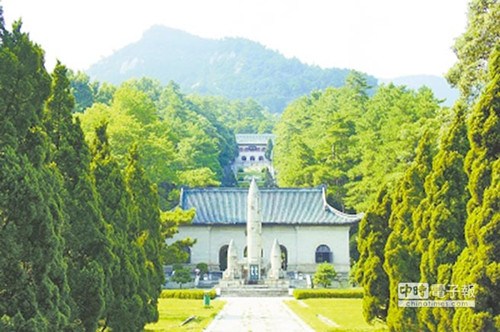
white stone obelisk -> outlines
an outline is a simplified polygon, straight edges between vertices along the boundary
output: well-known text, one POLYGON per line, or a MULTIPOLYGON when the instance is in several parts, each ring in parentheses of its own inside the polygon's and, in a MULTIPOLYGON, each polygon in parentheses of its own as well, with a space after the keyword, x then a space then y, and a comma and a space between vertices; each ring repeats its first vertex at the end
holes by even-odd
POLYGON ((277 240, 278 239, 274 239, 274 240, 271 251, 270 260, 271 268, 268 275, 269 279, 274 280, 278 280, 280 276, 281 270, 281 249, 277 240))
POLYGON ((238 262, 237 249, 234 243, 233 239, 232 238, 228 246, 227 257, 227 268, 223 273, 223 279, 228 280, 233 280, 239 276, 238 269, 238 262))
POLYGON ((261 237, 262 233, 262 218, 261 209, 260 192, 256 183, 255 178, 252 178, 249 189, 247 201, 247 253, 248 275, 248 281, 252 283, 257 283, 260 279, 261 263, 262 241, 261 237))

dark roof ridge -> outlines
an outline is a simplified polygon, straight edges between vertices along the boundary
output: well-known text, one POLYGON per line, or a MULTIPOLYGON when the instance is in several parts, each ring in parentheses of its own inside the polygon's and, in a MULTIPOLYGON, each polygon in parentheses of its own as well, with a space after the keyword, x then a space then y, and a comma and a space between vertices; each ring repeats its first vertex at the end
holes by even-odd
MULTIPOLYGON (((185 191, 191 191, 189 192, 198 191, 248 191, 249 188, 235 187, 191 187, 183 186, 181 189, 185 191)), ((301 191, 321 191, 325 186, 323 185, 313 187, 275 187, 273 188, 259 187, 259 191, 296 191, 294 190, 301 191)))
POLYGON ((345 218, 348 219, 358 220, 362 218, 364 215, 364 213, 353 214, 349 214, 341 211, 333 207, 327 202, 326 197, 326 186, 322 185, 321 187, 322 191, 323 206, 325 210, 345 218))

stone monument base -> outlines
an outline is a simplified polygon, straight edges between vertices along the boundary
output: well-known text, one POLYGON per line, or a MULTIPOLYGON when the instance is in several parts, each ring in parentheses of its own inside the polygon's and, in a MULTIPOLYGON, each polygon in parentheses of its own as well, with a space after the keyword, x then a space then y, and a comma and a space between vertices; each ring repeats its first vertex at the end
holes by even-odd
POLYGON ((242 279, 227 280, 221 279, 218 284, 217 287, 222 288, 238 288, 242 286, 244 286, 244 280, 242 279))
POLYGON ((220 280, 219 284, 216 287, 218 295, 230 297, 282 297, 289 296, 289 281, 285 279, 272 280, 268 279, 261 279, 258 284, 246 284, 244 279, 239 279, 235 280, 220 280))

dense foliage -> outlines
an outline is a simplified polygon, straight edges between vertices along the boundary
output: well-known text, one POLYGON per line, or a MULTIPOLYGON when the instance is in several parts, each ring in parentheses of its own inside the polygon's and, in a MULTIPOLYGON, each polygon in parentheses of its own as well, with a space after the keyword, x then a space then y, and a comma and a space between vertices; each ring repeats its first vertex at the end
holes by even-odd
POLYGON ((28 35, 21 31, 21 23, 15 23, 11 32, 6 29, 0 16, 0 157, 0 331, 93 331, 109 327, 116 331, 139 331, 148 322, 156 321, 158 315, 156 303, 164 277, 160 256, 163 247, 162 230, 157 192, 145 175, 136 149, 128 153, 125 172, 111 153, 104 124, 98 127, 92 148, 88 148, 78 121, 72 118, 74 103, 66 68, 58 63, 51 76, 45 71, 42 49, 30 41, 28 35))
POLYGON ((337 275, 337 274, 333 265, 326 262, 325 262, 318 265, 315 273, 313 277, 313 280, 314 284, 320 287, 329 287, 335 279, 337 275))
POLYGON ((464 34, 457 38, 453 49, 459 61, 449 70, 447 77, 452 85, 458 87, 463 98, 472 103, 477 97, 488 81, 488 61, 491 55, 495 45, 500 44, 500 26, 498 23, 500 20, 500 3, 495 0, 472 0, 469 2, 468 23, 467 28, 464 34))
POLYGON ((23 330, 42 331, 62 330, 70 324, 71 311, 67 269, 64 259, 64 247, 63 228, 67 222, 63 200, 64 194, 62 177, 57 167, 53 162, 50 149, 50 142, 42 122, 44 104, 50 94, 52 80, 43 67, 43 52, 39 46, 33 44, 25 33, 21 32, 21 23, 15 23, 11 32, 7 31, 0 16, 0 128, 0 318, 0 330, 7 331, 23 330))
POLYGON ((89 142, 94 135, 93 128, 101 122, 106 120, 113 154, 123 167, 128 147, 137 143, 143 156, 143 162, 149 179, 158 184, 162 199, 160 204, 165 210, 176 205, 178 190, 181 186, 236 186, 236 180, 230 167, 236 153, 235 133, 259 133, 271 132, 276 119, 252 99, 241 101, 230 101, 221 97, 186 95, 180 92, 178 85, 172 82, 163 87, 158 81, 150 79, 130 80, 118 87, 92 82, 83 72, 71 75, 72 90, 76 98, 75 112, 84 111, 78 114, 89 142), (79 100, 78 96, 85 95, 84 91, 95 91, 91 96, 92 102, 88 107, 86 100, 79 100), (102 95, 110 96, 102 99, 102 95))
POLYGON ((279 186, 316 186, 322 184, 328 184, 331 203, 341 210, 366 210, 375 199, 380 186, 389 183, 394 183, 402 174, 414 157, 416 144, 426 128, 437 130, 439 104, 429 89, 423 88, 417 91, 391 85, 379 87, 372 97, 367 96, 369 87, 364 76, 359 73, 352 73, 347 80, 347 84, 341 88, 329 88, 324 91, 317 91, 292 103, 284 112, 276 127, 276 145, 274 149, 274 159, 279 186))
POLYGON ((390 331, 414 330, 419 331, 500 331, 500 262, 500 176, 500 57, 498 21, 500 7, 496 1, 473 0, 470 4, 468 29, 455 45, 458 61, 449 74, 449 79, 461 89, 461 99, 453 107, 450 121, 444 121, 435 143, 428 134, 421 138, 415 159, 398 184, 388 188, 384 205, 380 199, 371 206, 360 226, 358 241, 360 256, 356 272, 357 280, 365 289, 364 306, 366 320, 372 321, 374 317, 387 322, 390 331), (413 282, 429 283, 432 300, 474 300, 474 307, 462 308, 405 308, 398 305, 398 283, 413 282), (384 261, 382 270, 379 264, 370 264, 370 256, 380 256, 384 261), (373 280, 388 282, 389 288, 373 287, 373 280), (379 245, 385 245, 382 253, 379 245))
POLYGON ((474 308, 468 308, 458 309, 453 318, 453 327, 458 330, 465 331, 473 329, 484 330, 500 330, 500 306, 498 301, 500 297, 500 240, 498 236, 500 232, 500 61, 500 48, 497 44, 490 59, 489 72, 490 79, 479 99, 472 110, 469 122, 468 135, 471 148, 467 154, 465 161, 465 168, 469 178, 468 187, 470 198, 467 204, 467 219, 465 225, 465 237, 466 245, 454 265, 452 279, 454 283, 462 283, 475 285, 476 304, 474 308))
POLYGON ((214 117, 205 116, 197 105, 188 100, 179 90, 177 85, 171 83, 163 89, 153 81, 144 79, 139 81, 130 81, 120 86, 114 94, 110 105, 96 103, 79 116, 82 122, 82 127, 89 142, 94 138, 93 128, 103 121, 107 121, 111 152, 123 168, 126 163, 127 150, 135 143, 143 154, 143 164, 148 178, 158 185, 163 198, 162 204, 163 208, 171 208, 177 204, 176 190, 182 185, 193 186, 216 186, 231 183, 231 173, 226 169, 234 157, 236 150, 233 132, 214 117))
POLYGON ((358 249, 360 254, 354 270, 354 277, 357 283, 363 286, 365 296, 363 299, 363 313, 367 322, 372 322, 377 319, 384 321, 387 316, 387 312, 389 305, 389 280, 387 274, 383 268, 385 244, 390 233, 388 222, 391 214, 392 198, 386 186, 380 190, 376 202, 366 212, 361 221, 359 226, 358 237, 363 240, 359 242, 358 249))

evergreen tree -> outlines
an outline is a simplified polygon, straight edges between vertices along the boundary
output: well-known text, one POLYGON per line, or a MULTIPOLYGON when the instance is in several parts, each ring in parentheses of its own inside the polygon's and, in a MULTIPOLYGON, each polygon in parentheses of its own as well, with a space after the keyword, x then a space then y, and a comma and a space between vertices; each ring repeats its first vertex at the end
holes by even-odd
POLYGON ((370 323, 377 319, 382 321, 386 320, 389 303, 389 283, 387 273, 383 270, 384 258, 384 250, 390 231, 388 223, 391 213, 392 200, 390 191, 385 186, 379 193, 377 200, 366 213, 360 223, 358 237, 358 247, 360 254, 360 258, 356 265, 355 276, 356 281, 364 288, 363 307, 363 314, 366 321, 370 323))
MULTIPOLYGON (((173 238, 178 232, 178 227, 182 225, 190 224, 195 216, 195 212, 194 209, 185 211, 179 208, 169 211, 165 211, 161 213, 161 226, 162 238, 167 240, 173 238)), ((162 258, 162 263, 165 265, 169 265, 179 263, 186 263, 189 258, 189 253, 185 250, 191 247, 196 243, 196 239, 186 238, 187 239, 178 240, 163 247, 162 258)))
POLYGON ((179 264, 177 264, 174 268, 173 274, 171 278, 171 281, 179 284, 179 286, 182 290, 182 285, 190 282, 193 280, 190 269, 179 264))
POLYGON ((366 104, 366 112, 356 119, 355 155, 359 155, 360 161, 354 164, 348 172, 349 180, 346 185, 347 191, 346 204, 353 206, 359 211, 366 211, 375 200, 381 185, 388 183, 392 184, 398 181, 402 176, 415 157, 416 148, 420 139, 426 130, 433 132, 438 130, 440 125, 438 113, 439 104, 429 89, 421 89, 417 91, 409 90, 403 86, 396 86, 390 84, 380 86, 374 95, 366 104))
POLYGON ((264 167, 266 168, 263 168, 262 173, 264 173, 263 178, 264 178, 264 182, 263 187, 266 188, 272 188, 276 187, 275 182, 273 176, 270 171, 268 167, 264 167))
POLYGON ((500 26, 498 23, 500 20, 500 3, 496 0, 471 0, 468 5, 469 9, 468 14, 468 24, 465 32, 455 41, 454 50, 458 60, 448 72, 447 77, 449 82, 460 90, 462 98, 472 102, 478 96, 488 81, 488 61, 495 48, 500 42, 500 26))
POLYGON ((93 147, 93 159, 91 168, 95 177, 97 191, 100 195, 100 209, 109 229, 108 237, 110 238, 113 257, 106 272, 105 286, 106 290, 106 303, 103 315, 103 322, 102 330, 108 327, 117 331, 136 331, 142 329, 143 321, 139 318, 144 304, 138 292, 140 277, 136 263, 138 262, 137 251, 131 240, 134 234, 130 234, 136 227, 131 210, 132 202, 123 177, 117 162, 111 155, 110 148, 106 132, 106 124, 96 127, 96 137, 93 147))
POLYGON ((83 72, 79 71, 77 73, 69 72, 67 74, 70 80, 71 90, 74 97, 73 107, 72 111, 79 113, 85 112, 85 110, 93 105, 96 94, 94 90, 97 88, 96 84, 92 84, 90 81, 90 77, 83 72))
POLYGON ((471 148, 467 155, 465 162, 465 168, 469 177, 468 187, 471 197, 467 205, 467 217, 465 229, 466 248, 463 250, 453 268, 453 284, 462 285, 473 285, 475 298, 475 308, 458 308, 453 318, 453 328, 458 331, 489 331, 500 330, 500 240, 498 236, 500 232, 500 95, 500 50, 498 44, 490 59, 490 80, 486 88, 473 109, 469 121, 469 130, 468 135, 471 148))
POLYGON ((161 234, 161 225, 158 195, 156 189, 146 177, 144 170, 139 164, 139 157, 136 145, 130 150, 129 163, 125 171, 125 177, 128 191, 132 199, 133 215, 135 219, 129 231, 129 240, 136 251, 138 260, 136 264, 141 281, 139 285, 138 294, 141 298, 143 305, 141 309, 138 325, 158 320, 157 300, 160 294, 164 278, 163 266, 161 262, 161 253, 164 241, 161 234))
POLYGON ((267 160, 272 160, 273 154, 273 143, 272 139, 269 139, 267 143, 266 149, 265 152, 265 156, 267 160))
POLYGON ((45 126, 54 148, 54 159, 63 176, 65 188, 68 195, 65 200, 68 219, 68 226, 65 230, 64 235, 66 242, 65 256, 68 266, 68 279, 73 303, 72 314, 72 320, 75 329, 80 324, 87 331, 95 331, 105 303, 104 292, 105 271, 111 259, 109 250, 110 244, 107 237, 105 224, 99 209, 98 197, 90 171, 91 153, 84 140, 83 133, 78 122, 74 122, 71 114, 74 106, 74 102, 70 90, 70 85, 67 75, 67 69, 58 62, 52 75, 52 91, 48 100, 44 120, 45 126))
POLYGON ((398 283, 407 282, 420 282, 419 272, 420 256, 416 249, 417 245, 417 238, 412 216, 420 201, 425 198, 424 181, 431 168, 433 154, 433 144, 432 135, 426 132, 419 143, 414 161, 396 187, 393 200, 392 213, 389 220, 389 225, 391 232, 386 243, 384 269, 389 277, 390 300, 387 318, 387 323, 390 330, 395 331, 410 330, 408 331, 418 330, 416 312, 415 308, 398 307, 398 283))
MULTIPOLYGON (((426 179, 425 186, 426 198, 422 201, 414 214, 418 244, 417 251, 423 255, 420 264, 421 281, 430 285, 435 284, 450 285, 452 268, 455 261, 465 245, 464 230, 466 215, 466 203, 469 198, 466 189, 468 179, 464 169, 464 160, 469 147, 466 133, 465 116, 465 106, 458 102, 455 106, 456 113, 453 121, 445 133, 440 145, 439 151, 433 161, 432 171, 426 179)), ((422 329, 446 331, 452 324, 453 308, 436 308, 421 308, 418 312, 419 320, 422 329)))
POLYGON ((64 241, 61 233, 67 220, 64 212, 62 180, 59 172, 50 159, 48 140, 41 122, 43 107, 50 90, 50 77, 43 66, 43 52, 40 47, 30 41, 28 35, 21 31, 21 22, 14 23, 11 33, 5 28, 3 18, 0 14, 0 211, 0 331, 61 331, 67 327, 70 314, 69 292, 66 274, 66 265, 63 258, 64 241))

